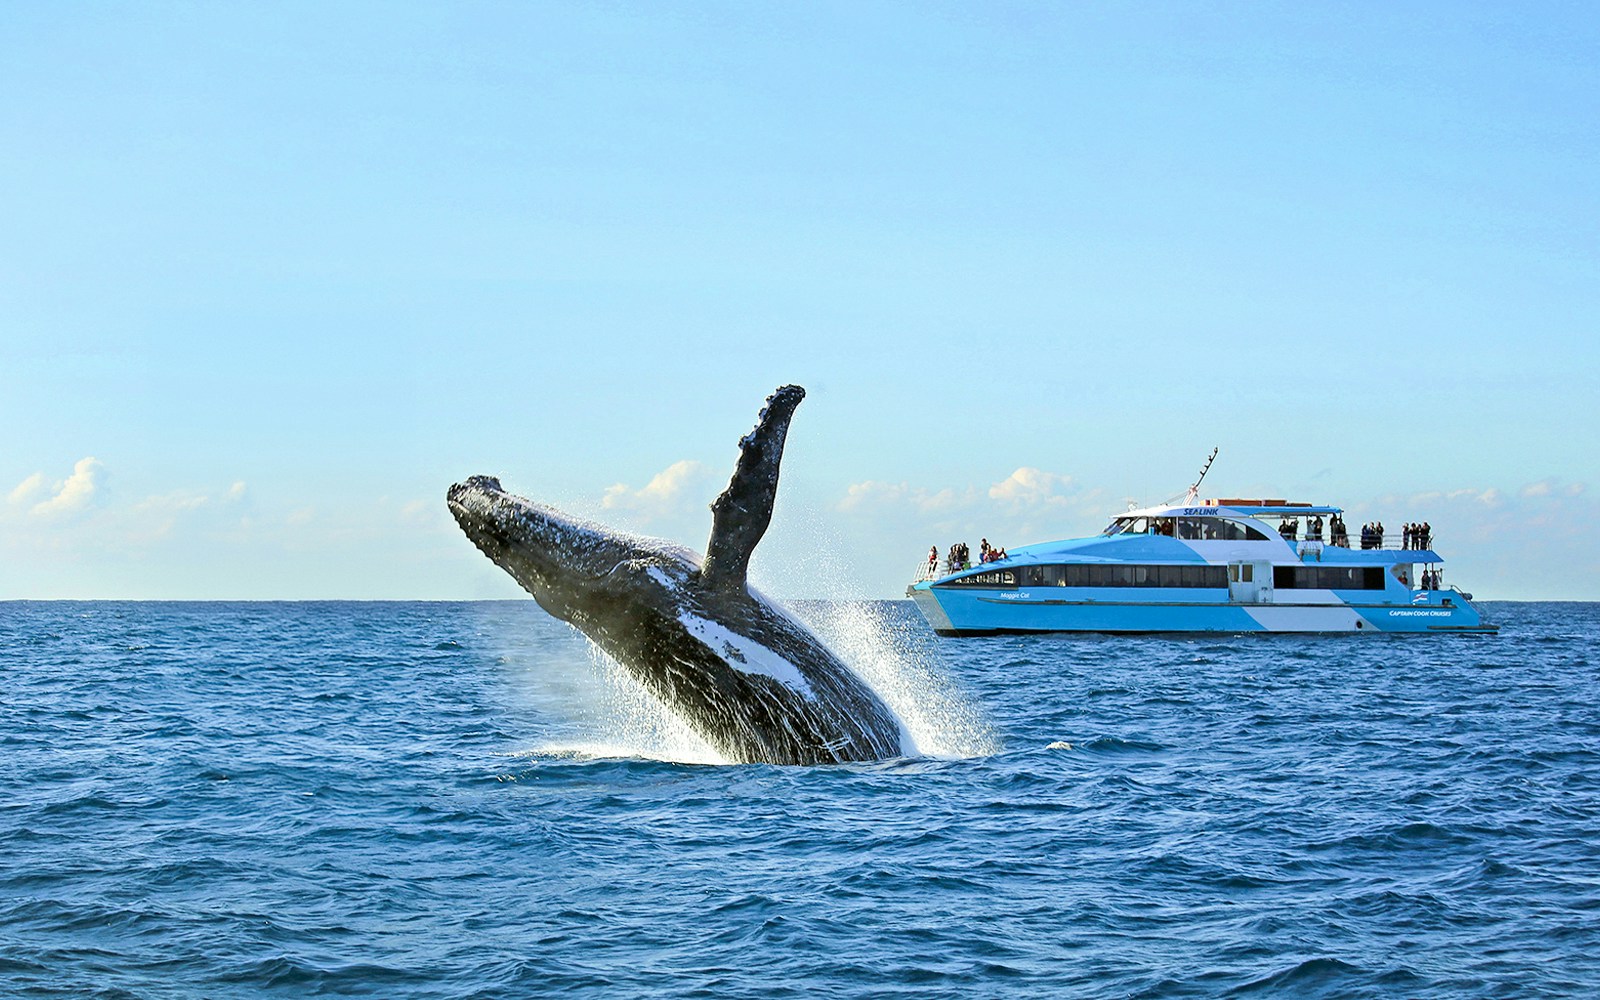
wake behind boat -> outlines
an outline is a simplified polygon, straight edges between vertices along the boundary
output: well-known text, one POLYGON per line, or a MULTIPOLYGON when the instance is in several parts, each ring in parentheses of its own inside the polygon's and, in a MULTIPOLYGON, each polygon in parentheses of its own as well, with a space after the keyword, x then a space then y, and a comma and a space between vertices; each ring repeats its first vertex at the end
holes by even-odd
POLYGON ((935 553, 906 592, 938 634, 946 636, 1052 632, 1493 632, 1465 592, 1444 582, 1443 558, 1432 548, 1431 526, 1417 525, 1386 537, 1381 524, 1366 525, 1352 538, 1338 507, 1271 499, 1195 499, 1193 489, 1184 504, 1128 510, 1095 536, 1030 545, 971 566, 958 550, 941 565, 935 553))

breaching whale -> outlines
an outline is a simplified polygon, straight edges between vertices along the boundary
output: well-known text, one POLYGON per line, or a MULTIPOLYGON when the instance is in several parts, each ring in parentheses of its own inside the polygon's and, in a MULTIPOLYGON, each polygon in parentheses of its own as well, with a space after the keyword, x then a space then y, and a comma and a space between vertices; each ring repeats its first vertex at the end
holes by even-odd
POLYGON ((769 396, 754 429, 739 442, 740 454, 729 487, 712 503, 713 527, 703 563, 684 548, 662 540, 627 535, 506 492, 495 477, 475 476, 448 488, 448 505, 466 535, 534 597, 543 610, 575 626, 686 720, 719 753, 734 763, 810 764, 884 759, 905 755, 906 742, 897 717, 816 636, 750 587, 745 579, 751 553, 770 524, 787 428, 805 390, 788 384, 769 396))

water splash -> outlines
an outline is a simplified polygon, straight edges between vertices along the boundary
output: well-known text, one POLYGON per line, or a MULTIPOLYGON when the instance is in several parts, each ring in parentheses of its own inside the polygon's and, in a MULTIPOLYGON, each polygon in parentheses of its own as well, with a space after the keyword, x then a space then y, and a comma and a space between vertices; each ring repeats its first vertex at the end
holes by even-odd
POLYGON ((1001 742, 985 714, 963 694, 943 666, 930 635, 910 621, 895 618, 888 604, 871 600, 838 554, 850 550, 813 510, 786 510, 785 531, 771 549, 784 553, 783 559, 754 566, 765 592, 817 594, 822 599, 781 603, 800 618, 883 699, 899 718, 917 753, 931 757, 962 758, 992 755, 1001 751, 1001 742))
POLYGON ((534 748, 539 755, 566 756, 594 759, 637 758, 689 764, 728 764, 727 760, 627 670, 574 628, 573 633, 583 639, 587 652, 586 677, 591 681, 579 717, 583 735, 549 741, 534 748))
POLYGON ((965 758, 999 753, 1001 744, 985 715, 963 694, 945 672, 912 623, 896 621, 886 604, 855 600, 842 600, 800 602, 791 608, 869 685, 899 718, 917 754, 945 758, 965 758))

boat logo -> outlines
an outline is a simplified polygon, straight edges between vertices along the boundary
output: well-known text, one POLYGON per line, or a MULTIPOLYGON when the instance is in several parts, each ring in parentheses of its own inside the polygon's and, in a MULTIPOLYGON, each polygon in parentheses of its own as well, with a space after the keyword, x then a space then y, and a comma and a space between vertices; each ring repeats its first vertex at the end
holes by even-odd
POLYGON ((1415 604, 1426 603, 1427 599, 1426 593, 1418 591, 1412 598, 1412 603, 1415 604))

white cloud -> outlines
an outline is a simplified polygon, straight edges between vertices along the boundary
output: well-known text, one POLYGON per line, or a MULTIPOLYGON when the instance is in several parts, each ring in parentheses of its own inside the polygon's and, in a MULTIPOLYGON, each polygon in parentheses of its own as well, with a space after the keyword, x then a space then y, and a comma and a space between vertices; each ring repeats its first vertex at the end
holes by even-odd
POLYGON ((1067 491, 1073 481, 1068 477, 1025 466, 1017 469, 1006 479, 990 487, 988 491, 988 497, 1018 506, 1065 506, 1070 500, 1067 491))
POLYGON ((963 493, 947 488, 935 491, 920 487, 912 487, 907 482, 893 483, 868 480, 847 486, 846 496, 836 505, 842 511, 857 511, 873 509, 891 509, 909 507, 922 513, 943 513, 971 506, 975 498, 974 492, 970 489, 963 493))
POLYGON ((28 502, 41 493, 47 491, 47 480, 42 472, 36 472, 25 479, 9 493, 8 498, 11 503, 20 505, 28 502))
POLYGON ((180 492, 149 497, 133 506, 133 512, 141 513, 169 514, 195 510, 210 504, 210 498, 206 495, 180 492))
POLYGON ((656 475, 643 487, 637 490, 620 483, 607 488, 600 504, 606 509, 634 512, 645 519, 682 513, 704 499, 708 471, 702 463, 690 460, 682 460, 671 465, 656 475))
MULTIPOLYGON (((83 509, 91 502, 103 477, 103 464, 93 457, 85 457, 77 462, 71 475, 65 480, 55 485, 52 496, 33 505, 31 512, 37 515, 48 516, 60 515, 83 509)), ((14 498, 27 486, 29 495, 36 492, 44 480, 37 474, 27 480, 12 493, 14 498)))
POLYGON ((981 491, 970 486, 961 489, 914 486, 906 482, 894 483, 870 480, 850 485, 837 506, 841 511, 852 512, 910 510, 925 514, 969 513, 996 515, 1003 512, 1014 515, 1033 509, 1056 509, 1082 506, 1086 503, 1104 505, 1104 492, 1072 490, 1072 478, 1031 467, 1020 467, 1005 479, 981 491))
POLYGON ((229 489, 225 499, 231 502, 236 502, 241 500, 246 496, 247 490, 246 484, 242 481, 235 481, 229 489))

